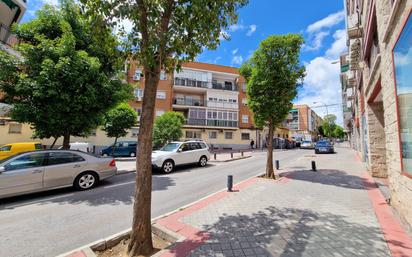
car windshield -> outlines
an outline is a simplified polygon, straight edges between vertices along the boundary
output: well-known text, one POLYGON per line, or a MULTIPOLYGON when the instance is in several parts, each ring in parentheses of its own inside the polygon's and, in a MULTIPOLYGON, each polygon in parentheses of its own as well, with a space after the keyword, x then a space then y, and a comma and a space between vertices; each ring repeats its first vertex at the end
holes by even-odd
POLYGON ((325 141, 319 141, 317 144, 317 146, 329 146, 330 145, 329 142, 325 141))
POLYGON ((169 143, 167 144, 160 149, 161 151, 165 151, 170 152, 177 150, 177 148, 181 145, 178 143, 169 143))
POLYGON ((310 141, 304 141, 301 143, 306 144, 310 144, 312 142, 310 141))

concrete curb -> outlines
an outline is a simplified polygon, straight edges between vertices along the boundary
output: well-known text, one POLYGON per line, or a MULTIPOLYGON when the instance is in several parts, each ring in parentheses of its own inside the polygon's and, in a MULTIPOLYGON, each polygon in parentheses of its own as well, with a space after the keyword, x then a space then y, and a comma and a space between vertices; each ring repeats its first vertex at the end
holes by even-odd
POLYGON ((126 170, 118 170, 116 173, 116 175, 118 175, 130 173, 135 172, 135 169, 130 169, 126 170))
POLYGON ((214 162, 218 163, 221 162, 228 162, 240 160, 252 157, 252 155, 248 156, 245 156, 237 158, 230 159, 226 160, 210 160, 208 161, 213 163, 214 162))

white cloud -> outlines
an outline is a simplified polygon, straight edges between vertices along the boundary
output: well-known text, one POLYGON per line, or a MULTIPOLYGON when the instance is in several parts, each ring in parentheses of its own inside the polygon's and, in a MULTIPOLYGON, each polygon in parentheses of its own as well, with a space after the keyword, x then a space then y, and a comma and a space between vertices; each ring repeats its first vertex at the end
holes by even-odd
POLYGON ((247 36, 251 36, 256 30, 257 26, 253 24, 249 26, 249 29, 247 33, 246 34, 247 36))
POLYGON ((230 39, 230 35, 226 30, 222 30, 220 33, 219 38, 220 41, 223 41, 228 39, 229 37, 230 39))
POLYGON ((222 58, 223 57, 219 56, 215 58, 213 62, 214 63, 216 64, 218 61, 222 59, 222 58))
POLYGON ((238 66, 242 64, 243 62, 243 57, 240 55, 237 55, 233 56, 231 64, 233 65, 237 65, 238 66))
POLYGON ((405 66, 409 65, 412 61, 412 48, 411 46, 408 50, 408 52, 404 54, 400 52, 394 51, 394 60, 397 66, 405 66))
POLYGON ((237 48, 233 50, 232 51, 233 56, 234 55, 238 52, 238 48, 237 48))
POLYGON ((344 10, 331 14, 328 16, 309 25, 306 30, 308 33, 312 33, 318 31, 319 31, 325 28, 330 28, 333 26, 338 24, 344 20, 345 16, 344 10))
POLYGON ((305 44, 303 48, 304 50, 311 51, 318 50, 322 47, 324 38, 330 34, 330 33, 325 31, 321 31, 317 33, 316 34, 313 39, 310 45, 305 44))
POLYGON ((57 0, 41 0, 42 3, 45 4, 56 6, 60 5, 59 4, 59 1, 57 0))
POLYGON ((242 30, 246 28, 243 24, 234 24, 229 26, 229 31, 234 32, 240 30, 242 30))
POLYGON ((335 40, 330 48, 326 51, 326 55, 332 58, 337 58, 343 53, 347 51, 347 34, 346 29, 336 30, 333 36, 335 40))

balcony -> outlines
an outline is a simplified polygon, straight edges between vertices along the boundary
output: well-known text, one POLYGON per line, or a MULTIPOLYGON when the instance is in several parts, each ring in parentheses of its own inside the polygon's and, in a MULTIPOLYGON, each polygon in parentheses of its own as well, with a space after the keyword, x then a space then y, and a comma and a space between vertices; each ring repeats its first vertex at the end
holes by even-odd
POLYGON ((189 118, 188 120, 187 118, 185 124, 188 125, 199 126, 218 127, 237 128, 238 126, 238 121, 219 120, 215 120, 197 119, 189 118))
POLYGON ((222 83, 216 82, 212 82, 212 88, 215 89, 225 90, 234 91, 238 91, 237 86, 233 83, 228 82, 222 83))
POLYGON ((359 39, 357 39, 350 43, 350 70, 357 70, 360 68, 359 64, 361 60, 361 44, 359 39))
POLYGON ((348 16, 348 37, 349 39, 353 39, 362 37, 362 31, 363 31, 360 20, 360 15, 356 12, 348 16))
POLYGON ((193 106, 205 106, 205 102, 207 102, 202 99, 198 99, 190 97, 181 97, 177 98, 174 98, 173 100, 173 104, 176 105, 193 106))
POLYGON ((209 82, 196 80, 192 79, 177 77, 175 77, 174 81, 174 85, 178 86, 182 86, 200 88, 209 88, 209 82))
POLYGON ((202 126, 206 126, 206 119, 197 119, 189 118, 188 120, 187 118, 185 124, 188 125, 202 126))
POLYGON ((11 32, 10 28, 5 25, 1 23, 0 24, 0 42, 1 42, 7 45, 12 46, 18 43, 18 41, 15 35, 11 33, 11 32))

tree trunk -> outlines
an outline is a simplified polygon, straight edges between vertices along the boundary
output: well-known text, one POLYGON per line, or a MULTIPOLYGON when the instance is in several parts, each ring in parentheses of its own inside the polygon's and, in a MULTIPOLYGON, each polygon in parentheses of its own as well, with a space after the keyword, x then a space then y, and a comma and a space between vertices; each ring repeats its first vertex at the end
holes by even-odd
POLYGON ((128 254, 133 257, 135 256, 142 255, 146 256, 152 253, 153 249, 151 227, 151 204, 152 182, 151 158, 152 150, 152 134, 155 106, 156 94, 160 73, 160 65, 158 65, 157 69, 148 70, 145 66, 145 84, 142 108, 142 113, 140 119, 140 129, 138 139, 139 144, 137 157, 136 160, 136 190, 134 199, 133 214, 133 220, 131 238, 128 248, 128 254))
POLYGON ((118 138, 119 137, 115 137, 114 146, 113 144, 112 151, 112 155, 114 158, 114 154, 116 146, 116 145, 118 138))
POLYGON ((63 144, 63 149, 70 149, 70 133, 66 132, 64 133, 63 144))
POLYGON ((269 132, 267 146, 267 156, 266 173, 266 177, 269 178, 274 179, 276 178, 274 173, 273 164, 273 125, 272 121, 269 121, 269 132))
POLYGON ((51 146, 50 145, 50 149, 53 149, 58 138, 59 137, 54 137, 54 140, 51 146))

